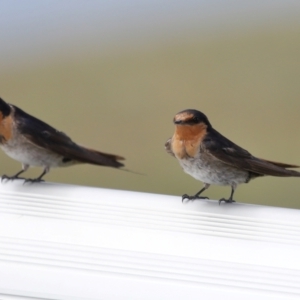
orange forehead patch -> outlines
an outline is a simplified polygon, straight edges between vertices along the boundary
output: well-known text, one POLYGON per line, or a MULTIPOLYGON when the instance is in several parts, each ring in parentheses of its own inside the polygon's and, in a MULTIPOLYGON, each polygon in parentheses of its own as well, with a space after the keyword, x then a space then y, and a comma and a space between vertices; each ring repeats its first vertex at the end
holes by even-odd
POLYGON ((193 118, 193 114, 186 112, 182 112, 177 114, 176 114, 174 118, 174 121, 185 121, 189 120, 193 118))

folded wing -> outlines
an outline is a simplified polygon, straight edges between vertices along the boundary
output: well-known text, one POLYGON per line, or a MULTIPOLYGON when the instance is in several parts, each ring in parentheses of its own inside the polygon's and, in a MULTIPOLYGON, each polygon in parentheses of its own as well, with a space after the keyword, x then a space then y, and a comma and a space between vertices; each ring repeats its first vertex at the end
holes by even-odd
POLYGON ((293 176, 300 177, 300 172, 295 171, 286 169, 287 168, 298 168, 299 166, 282 163, 274 162, 262 159, 257 158, 253 156, 246 150, 238 146, 229 140, 213 129, 212 129, 204 140, 202 144, 201 151, 205 151, 209 153, 216 158, 221 161, 232 166, 262 175, 282 176, 285 177, 293 176))
POLYGON ((24 137, 30 142, 38 146, 49 150, 61 155, 68 160, 74 160, 80 162, 113 167, 118 168, 124 165, 117 160, 123 160, 124 158, 120 156, 101 152, 83 147, 75 143, 65 134, 59 131, 42 121, 28 114, 14 106, 18 121, 17 125, 24 137))

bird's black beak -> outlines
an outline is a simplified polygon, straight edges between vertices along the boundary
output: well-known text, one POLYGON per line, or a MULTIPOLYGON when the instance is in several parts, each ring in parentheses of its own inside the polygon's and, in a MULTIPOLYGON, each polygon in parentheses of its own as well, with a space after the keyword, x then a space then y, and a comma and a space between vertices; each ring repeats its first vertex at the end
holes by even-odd
POLYGON ((174 124, 182 124, 183 123, 182 120, 174 120, 174 124))

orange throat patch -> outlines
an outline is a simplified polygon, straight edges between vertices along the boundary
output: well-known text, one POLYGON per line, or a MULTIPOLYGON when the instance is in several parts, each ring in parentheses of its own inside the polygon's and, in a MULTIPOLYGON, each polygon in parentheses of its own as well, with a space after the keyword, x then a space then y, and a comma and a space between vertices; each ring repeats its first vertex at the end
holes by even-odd
POLYGON ((10 115, 6 117, 3 117, 3 115, 0 111, 0 143, 4 143, 8 141, 12 136, 12 122, 13 124, 12 118, 10 115))
POLYGON ((176 125, 175 133, 172 138, 172 150, 175 155, 178 159, 181 159, 189 157, 195 157, 199 152, 200 145, 207 132, 207 126, 203 123, 195 125, 176 125))

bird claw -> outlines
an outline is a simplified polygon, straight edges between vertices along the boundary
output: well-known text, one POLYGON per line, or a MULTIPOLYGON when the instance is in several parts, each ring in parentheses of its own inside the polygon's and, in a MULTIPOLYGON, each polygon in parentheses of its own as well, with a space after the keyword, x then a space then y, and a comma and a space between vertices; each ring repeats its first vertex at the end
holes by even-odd
POLYGON ((223 198, 219 200, 219 204, 220 206, 221 202, 227 203, 231 203, 236 202, 236 201, 232 199, 227 199, 223 198))
POLYGON ((25 179, 23 184, 28 183, 33 183, 44 182, 44 180, 40 178, 36 178, 32 179, 30 178, 26 178, 28 179, 25 179))
POLYGON ((199 199, 210 199, 207 197, 200 196, 194 195, 190 196, 186 194, 182 195, 182 204, 186 198, 188 200, 185 202, 192 201, 199 199))
POLYGON ((7 180, 8 181, 12 180, 12 181, 16 179, 19 180, 17 179, 25 180, 25 178, 16 176, 12 176, 2 175, 1 180, 2 183, 4 181, 2 180, 7 180))

